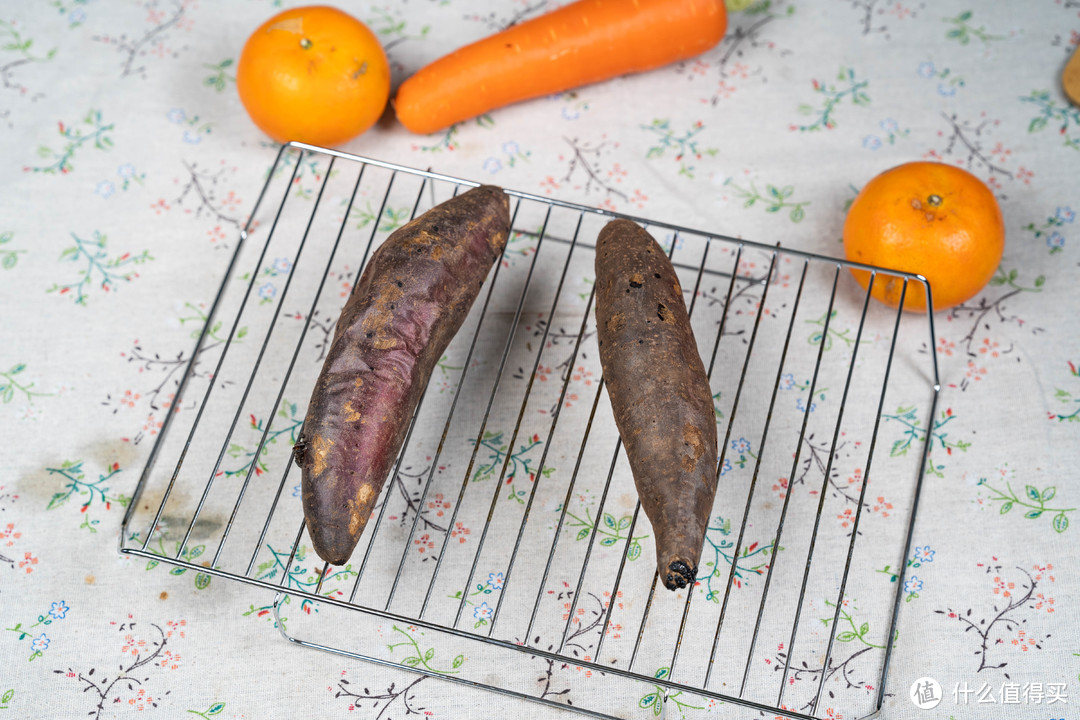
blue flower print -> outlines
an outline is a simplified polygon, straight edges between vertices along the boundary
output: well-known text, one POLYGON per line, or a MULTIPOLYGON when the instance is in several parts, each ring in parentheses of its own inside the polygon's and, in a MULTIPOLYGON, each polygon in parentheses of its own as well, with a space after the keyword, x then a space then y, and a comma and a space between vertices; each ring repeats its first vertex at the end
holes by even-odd
POLYGON ((185 122, 186 118, 186 114, 184 110, 179 108, 173 108, 167 113, 167 118, 171 123, 178 124, 185 122))
POLYGON ((892 118, 888 118, 880 122, 881 129, 888 133, 895 133, 900 131, 898 122, 892 118))
POLYGON ((737 453, 741 454, 745 454, 749 452, 751 448, 751 444, 744 438, 741 437, 737 440, 731 441, 731 449, 737 453))
POLYGON ((497 159, 493 157, 489 157, 483 164, 483 169, 491 174, 497 174, 502 168, 502 163, 497 159))
MULTIPOLYGON (((804 413, 806 412, 806 406, 802 398, 796 398, 796 405, 797 409, 804 413)), ((809 408, 810 413, 816 411, 816 403, 811 402, 809 408)))
POLYGON ((68 18, 69 24, 72 26, 77 26, 82 24, 87 18, 85 11, 80 8, 76 8, 69 13, 68 18))
POLYGON ((474 612, 474 618, 481 620, 489 620, 493 613, 493 608, 489 606, 486 602, 482 602, 479 606, 475 607, 474 612))
POLYGON ((273 284, 268 282, 259 287, 258 292, 259 297, 263 300, 266 301, 272 300, 276 295, 276 288, 273 284))
POLYGON ((918 67, 918 75, 924 78, 929 78, 934 76, 936 72, 934 64, 928 61, 926 62, 922 62, 918 67))
POLYGON ((875 136, 866 136, 863 141, 863 147, 870 150, 875 150, 879 149, 883 145, 881 139, 875 136))
POLYGON ((106 199, 112 196, 115 192, 115 185, 111 182, 107 180, 102 180, 97 185, 94 192, 101 197, 106 199))
POLYGON ((50 639, 43 633, 32 641, 31 648, 35 653, 40 653, 47 649, 50 643, 50 639))
POLYGON ((1057 208, 1055 217, 1062 223, 1072 223, 1075 219, 1075 212, 1070 207, 1066 206, 1057 208))
POLYGON ((931 549, 929 545, 916 548, 914 553, 916 560, 922 563, 928 563, 933 562, 935 551, 931 549))
POLYGON ((732 465, 729 459, 725 458, 722 466, 720 472, 721 477, 726 474, 732 470, 732 465))
POLYGON ((1049 248, 1060 248, 1064 246, 1065 242, 1065 237, 1060 232, 1054 231, 1048 236, 1046 241, 1049 248))
POLYGON ((281 274, 285 274, 289 273, 292 267, 292 262, 287 258, 282 257, 275 259, 272 266, 274 271, 281 274))
POLYGON ((904 582, 904 591, 909 594, 919 592, 923 587, 923 583, 917 576, 913 576, 904 582))
POLYGON ((120 177, 125 179, 129 179, 133 177, 135 173, 135 168, 131 163, 126 163, 119 166, 117 172, 120 177))
POLYGON ((57 620, 65 618, 66 614, 70 608, 66 604, 62 599, 61 601, 51 603, 50 609, 48 613, 52 618, 57 620))
POLYGON ((509 155, 515 155, 520 152, 520 148, 516 141, 508 141, 502 145, 503 152, 509 155))
POLYGON ((951 97, 956 95, 957 91, 956 87, 948 85, 944 83, 939 83, 937 90, 940 95, 944 97, 951 97))
POLYGON ((500 571, 495 573, 489 573, 487 583, 492 589, 501 590, 504 583, 504 574, 500 571))
POLYGON ((182 138, 184 143, 193 144, 199 144, 203 138, 198 133, 194 133, 186 129, 182 138))
POLYGON ((790 390, 795 387, 795 383, 794 378, 792 373, 787 373, 782 375, 779 387, 782 390, 790 390))

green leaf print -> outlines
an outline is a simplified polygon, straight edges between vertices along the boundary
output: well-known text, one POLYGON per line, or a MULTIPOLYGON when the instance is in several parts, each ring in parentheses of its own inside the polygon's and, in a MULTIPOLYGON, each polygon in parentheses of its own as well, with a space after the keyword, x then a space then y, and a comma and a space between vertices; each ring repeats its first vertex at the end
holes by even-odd
POLYGON ((825 83, 816 79, 812 80, 813 89, 821 98, 821 107, 816 109, 811 104, 801 103, 798 109, 801 114, 815 116, 814 122, 803 125, 791 125, 790 129, 802 132, 828 130, 834 129, 837 125, 834 115, 836 109, 846 100, 857 106, 867 106, 872 101, 866 91, 869 81, 857 79, 854 69, 841 66, 835 83, 825 83))
POLYGON ((92 146, 99 150, 107 150, 114 145, 109 133, 114 130, 114 123, 104 123, 101 111, 92 109, 84 117, 81 124, 68 125, 63 122, 58 122, 58 131, 65 144, 58 150, 44 145, 38 147, 37 153, 40 158, 53 161, 42 166, 29 166, 22 168, 27 172, 50 174, 67 174, 74 170, 72 159, 84 146, 92 146))
POLYGON ((413 652, 400 661, 404 664, 411 667, 422 667, 430 672, 438 674, 456 674, 461 666, 465 661, 465 656, 460 654, 452 660, 451 669, 439 669, 431 664, 435 659, 435 648, 430 648, 422 651, 414 636, 396 625, 394 625, 392 630, 405 638, 402 642, 389 644, 388 647, 392 653, 399 648, 406 648, 405 652, 413 652))
POLYGON ((946 32, 946 38, 958 41, 962 45, 968 45, 973 38, 981 41, 985 44, 991 41, 1004 39, 1004 36, 992 35, 986 32, 985 26, 973 27, 968 23, 974 16, 971 10, 960 13, 956 18, 944 18, 943 21, 954 26, 946 32))
POLYGON ((81 266, 76 281, 63 284, 54 283, 46 292, 55 292, 61 295, 69 294, 77 305, 86 306, 89 292, 94 286, 105 292, 115 291, 121 282, 129 282, 139 276, 134 267, 155 259, 146 250, 138 254, 126 252, 117 257, 111 256, 106 248, 107 236, 95 230, 91 239, 84 239, 71 232, 75 245, 64 249, 59 257, 62 262, 70 262, 81 266))
POLYGON ((18 363, 5 372, 0 370, 0 402, 7 404, 12 402, 18 392, 27 402, 32 403, 34 397, 40 397, 49 396, 53 394, 41 392, 34 390, 35 383, 31 381, 26 381, 25 376, 16 378, 26 369, 26 363, 18 363))
POLYGON ((1028 96, 1020 97, 1020 101, 1034 106, 1038 114, 1029 122, 1028 133, 1038 133, 1050 128, 1057 130, 1056 134, 1062 137, 1064 145, 1074 150, 1080 151, 1080 138, 1077 134, 1080 129, 1080 108, 1064 103, 1059 106, 1057 101, 1048 90, 1034 90, 1028 96))
POLYGON ((805 216, 805 207, 811 203, 807 201, 798 202, 789 199, 794 193, 794 187, 789 185, 779 188, 772 184, 766 184, 765 193, 761 193, 752 180, 746 188, 734 182, 734 178, 728 178, 724 183, 724 187, 730 187, 736 197, 742 200, 744 208, 749 208, 760 202, 768 213, 777 213, 786 208, 790 208, 788 215, 789 221, 799 223, 805 216))
POLYGON ((1069 527, 1068 513, 1073 512, 1076 507, 1047 507, 1047 503, 1053 500, 1057 495, 1057 486, 1050 486, 1041 490, 1029 484, 1025 486, 1023 494, 1019 496, 1006 479, 1004 488, 994 486, 985 478, 980 478, 978 485, 991 493, 988 499, 991 503, 1000 502, 999 514, 1006 515, 1015 507, 1025 508, 1024 519, 1035 520, 1046 514, 1053 514, 1052 526, 1056 533, 1064 533, 1069 527))
POLYGON ((18 256, 25 253, 25 250, 21 250, 11 249, 3 246, 9 244, 13 238, 13 232, 4 232, 0 234, 0 267, 6 270, 14 269, 18 261, 18 256))

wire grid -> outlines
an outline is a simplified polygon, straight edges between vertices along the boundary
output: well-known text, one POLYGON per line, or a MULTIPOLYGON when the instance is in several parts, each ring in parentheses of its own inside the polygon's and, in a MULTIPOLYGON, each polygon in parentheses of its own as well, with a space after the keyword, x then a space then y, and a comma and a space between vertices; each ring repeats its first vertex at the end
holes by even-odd
POLYGON ((932 317, 883 308, 852 280, 848 269, 866 270, 870 281, 901 283, 901 292, 931 292, 923 278, 632 217, 661 240, 677 270, 716 399, 720 444, 717 499, 697 588, 671 594, 658 585, 650 536, 611 415, 594 346, 592 267, 595 234, 615 213, 511 190, 512 237, 411 419, 404 445, 359 547, 344 569, 310 562, 291 452, 338 313, 374 247, 405 220, 478 183, 297 143, 282 146, 228 266, 180 385, 124 518, 120 552, 273 590, 277 626, 295 643, 567 708, 559 695, 514 682, 506 669, 538 663, 596 674, 571 709, 599 717, 661 714, 682 695, 795 718, 825 717, 822 699, 836 704, 833 655, 852 638, 876 649, 869 692, 839 708, 849 717, 873 715, 882 705, 923 475, 928 461, 938 388, 932 317), (425 656, 389 658, 374 638, 389 622, 465 648, 450 668, 434 668, 425 656), (286 632, 280 606, 293 599, 324 609, 307 623, 310 640, 286 632), (624 686, 656 689, 626 710, 613 708, 611 694, 624 686), (853 619, 855 597, 871 598, 874 638, 853 619), (886 448, 880 441, 883 420, 910 430, 886 448), (909 402, 930 404, 926 415, 889 413, 889 407, 909 402), (329 617, 340 610, 357 629, 346 641, 329 617), (872 501, 886 486, 893 520, 872 501), (880 592, 882 566, 893 571, 888 593, 880 592), (765 647, 778 648, 761 664, 765 647))

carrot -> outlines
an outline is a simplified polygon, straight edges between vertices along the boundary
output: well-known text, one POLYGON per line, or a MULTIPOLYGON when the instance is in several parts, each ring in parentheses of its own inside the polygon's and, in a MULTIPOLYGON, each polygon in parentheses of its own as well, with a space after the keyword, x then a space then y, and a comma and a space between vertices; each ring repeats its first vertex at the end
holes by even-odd
POLYGON ((710 385, 692 331, 680 284, 670 261, 649 233, 630 220, 613 220, 600 231, 596 247, 596 311, 599 354, 615 420, 623 442, 642 506, 654 529, 658 572, 666 587, 673 590, 694 583, 716 490, 717 432, 710 385))
POLYGON ((393 102, 398 119, 413 133, 430 133, 511 103, 547 95, 626 74, 646 71, 701 54, 722 40, 727 24, 724 0, 580 0, 461 48, 419 70, 402 84, 393 102))
POLYGON ((341 313, 331 345, 311 397, 300 439, 294 447, 294 456, 302 471, 301 492, 306 524, 316 553, 329 564, 344 565, 356 546, 404 440, 404 436, 434 368, 465 319, 490 270, 505 245, 509 228, 508 199, 500 187, 480 186, 443 203, 395 231, 374 254, 341 313))

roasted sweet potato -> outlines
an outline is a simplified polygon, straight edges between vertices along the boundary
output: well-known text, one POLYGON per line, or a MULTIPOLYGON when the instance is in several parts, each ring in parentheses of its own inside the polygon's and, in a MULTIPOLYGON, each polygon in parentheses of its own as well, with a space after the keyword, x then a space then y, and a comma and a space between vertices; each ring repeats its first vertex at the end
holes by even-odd
POLYGON ((673 590, 694 583, 716 489, 717 435, 710 385, 693 335, 678 278, 664 251, 646 231, 632 221, 619 219, 609 223, 599 233, 595 258, 597 327, 601 362, 615 419, 623 442, 642 506, 654 529, 658 572, 666 587, 673 590))
POLYGON ((508 198, 499 187, 481 186, 435 207, 397 230, 377 249, 341 313, 331 345, 312 394, 295 457, 302 470, 302 501, 306 524, 316 553, 328 563, 343 565, 353 552, 404 440, 405 434, 434 367, 465 319, 489 271, 505 246, 509 229, 508 198))

